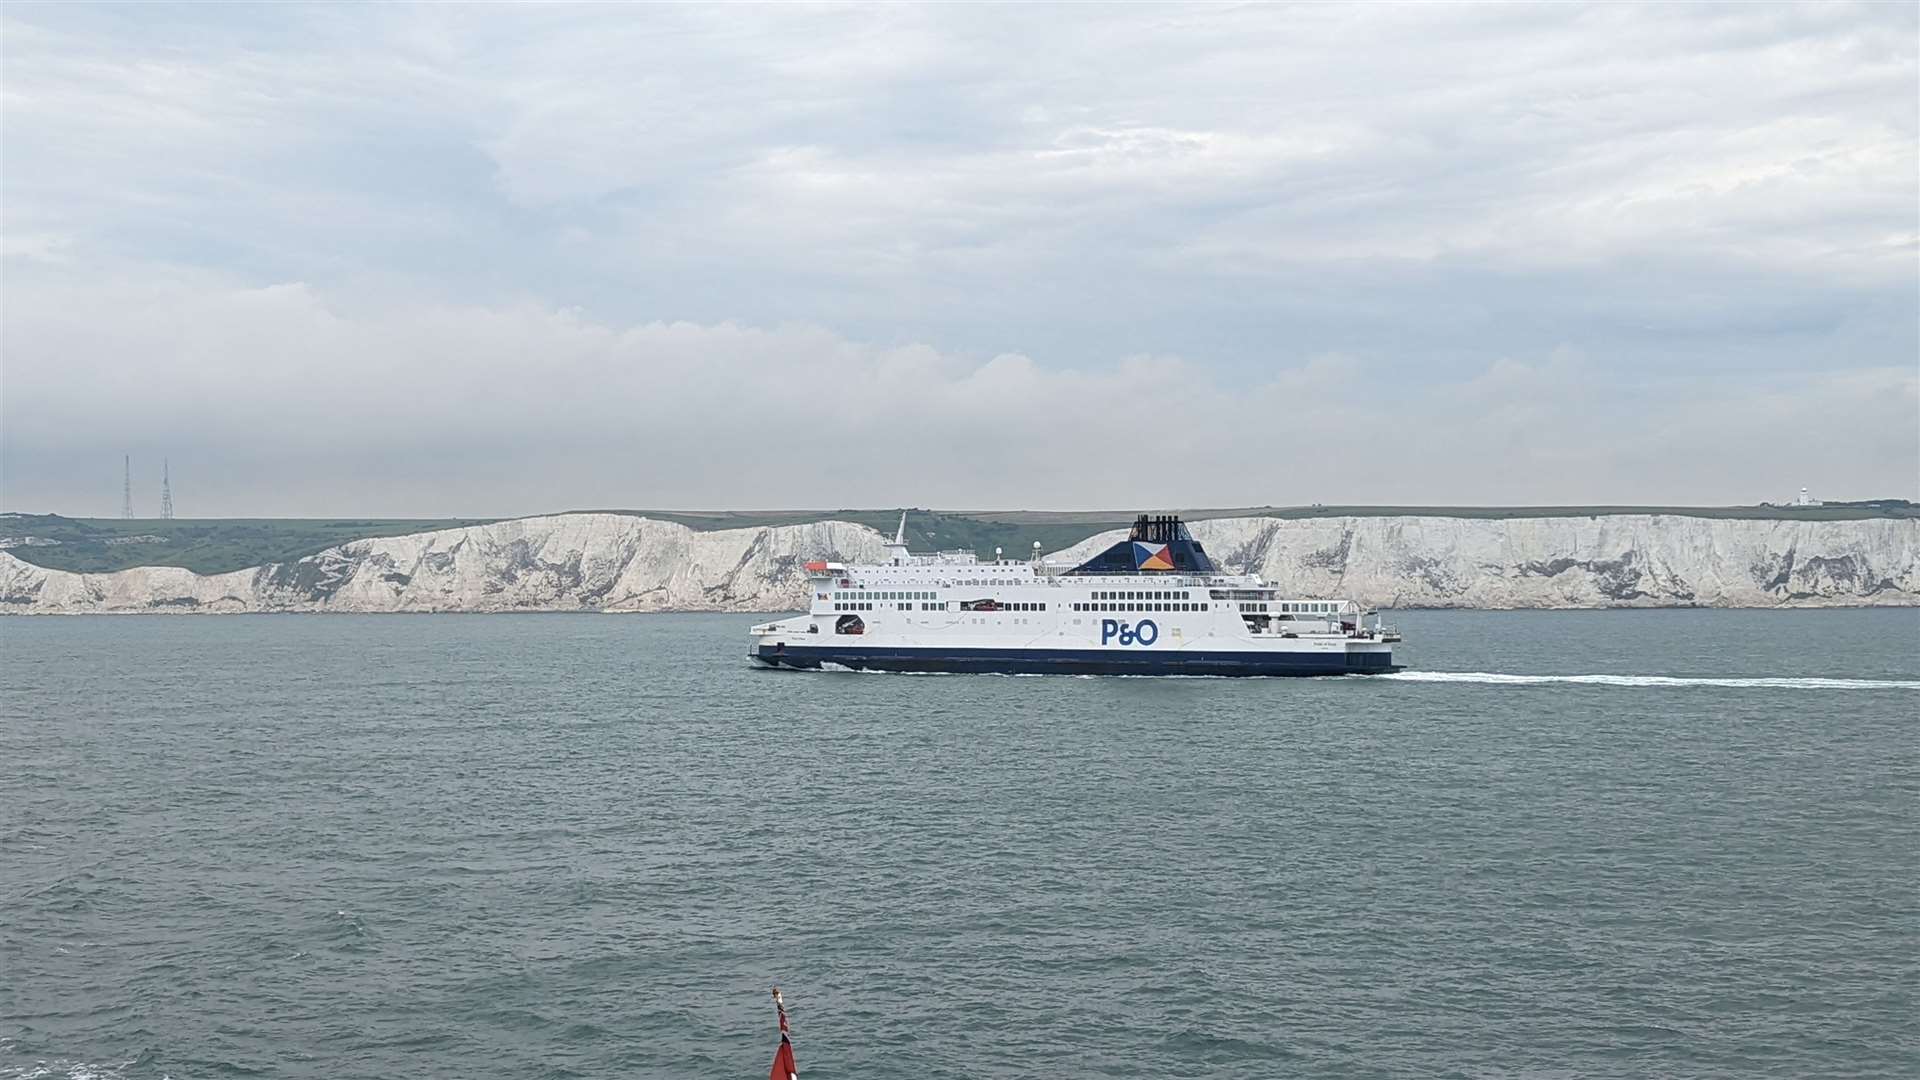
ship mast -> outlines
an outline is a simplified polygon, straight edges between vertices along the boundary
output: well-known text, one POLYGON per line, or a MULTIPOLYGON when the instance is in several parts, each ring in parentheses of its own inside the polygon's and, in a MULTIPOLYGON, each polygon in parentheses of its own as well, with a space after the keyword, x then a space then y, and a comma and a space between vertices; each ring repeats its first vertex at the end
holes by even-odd
POLYGON ((907 545, 905 539, 905 528, 907 513, 903 510, 895 536, 891 542, 885 545, 889 558, 890 563, 894 565, 905 565, 909 562, 907 545))

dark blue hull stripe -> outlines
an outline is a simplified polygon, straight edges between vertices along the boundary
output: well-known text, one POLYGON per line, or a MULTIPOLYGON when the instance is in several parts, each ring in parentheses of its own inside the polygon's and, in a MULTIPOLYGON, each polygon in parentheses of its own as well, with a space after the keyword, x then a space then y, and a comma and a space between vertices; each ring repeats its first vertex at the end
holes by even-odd
POLYGON ((1386 652, 1342 654, 1118 650, 1022 649, 1016 650, 806 646, 756 645, 749 657, 768 666, 812 670, 829 663, 857 670, 916 672, 1028 674, 1163 674, 1247 676, 1308 676, 1385 673, 1400 670, 1386 652))

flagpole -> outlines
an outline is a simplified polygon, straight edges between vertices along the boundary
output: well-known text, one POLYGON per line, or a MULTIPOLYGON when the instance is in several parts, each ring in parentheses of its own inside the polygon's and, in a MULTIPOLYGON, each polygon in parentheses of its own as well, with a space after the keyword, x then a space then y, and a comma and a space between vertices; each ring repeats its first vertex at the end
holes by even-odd
POLYGON ((797 1080, 797 1070, 791 1045, 789 1023, 783 999, 779 987, 773 987, 772 996, 777 1009, 780 1035, 780 1042, 770 1074, 770 1080, 797 1080))

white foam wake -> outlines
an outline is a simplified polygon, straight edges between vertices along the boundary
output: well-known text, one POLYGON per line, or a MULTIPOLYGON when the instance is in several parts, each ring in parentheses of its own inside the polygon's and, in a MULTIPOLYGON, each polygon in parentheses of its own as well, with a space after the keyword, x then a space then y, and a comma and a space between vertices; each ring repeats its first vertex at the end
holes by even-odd
POLYGON ((1582 675, 1528 675, 1478 672, 1404 671, 1371 677, 1384 680, 1502 685, 1533 685, 1568 684, 1631 687, 1751 688, 1793 690, 1920 690, 1920 680, 1880 680, 1802 677, 1703 678, 1633 675, 1586 674, 1582 675))

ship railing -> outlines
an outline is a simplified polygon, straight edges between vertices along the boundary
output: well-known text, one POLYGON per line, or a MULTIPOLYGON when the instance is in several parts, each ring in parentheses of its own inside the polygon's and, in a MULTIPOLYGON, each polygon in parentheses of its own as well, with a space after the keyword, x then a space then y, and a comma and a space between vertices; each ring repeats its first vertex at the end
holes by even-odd
POLYGON ((1364 623, 1357 625, 1348 633, 1349 637, 1359 640, 1376 640, 1386 642, 1396 642, 1403 639, 1396 627, 1381 621, 1377 621, 1370 625, 1364 623))

